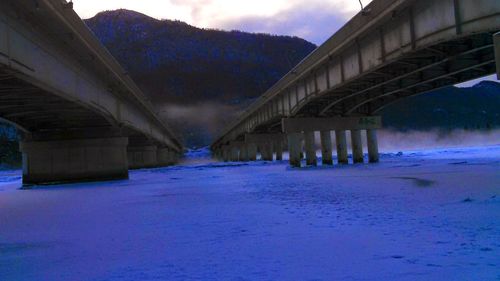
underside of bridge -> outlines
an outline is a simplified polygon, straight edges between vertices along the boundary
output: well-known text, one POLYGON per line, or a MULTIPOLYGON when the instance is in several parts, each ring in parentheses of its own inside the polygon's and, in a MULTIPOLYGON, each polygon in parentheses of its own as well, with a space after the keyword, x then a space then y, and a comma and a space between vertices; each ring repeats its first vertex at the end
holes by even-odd
POLYGON ((336 89, 310 101, 298 112, 296 116, 338 116, 361 115, 373 115, 386 106, 401 99, 432 91, 437 89, 495 73, 495 59, 493 49, 493 33, 484 33, 431 46, 402 57, 396 61, 387 64, 358 78, 354 81, 348 82, 336 89))
POLYGON ((123 179, 128 177, 128 169, 173 165, 182 151, 182 145, 164 121, 159 118, 151 103, 123 69, 103 46, 73 10, 70 2, 59 0, 7 0, 0 2, 0 120, 15 125, 21 133, 20 149, 23 157, 23 183, 27 185, 92 180, 123 179))
POLYGON ((20 133, 21 141, 20 148, 23 153, 23 181, 24 185, 80 181, 123 179, 128 178, 128 169, 163 166, 175 163, 178 153, 165 148, 161 148, 160 144, 135 131, 123 126, 118 126, 112 117, 99 114, 84 105, 77 102, 64 99, 37 86, 18 78, 19 74, 7 69, 0 69, 0 119, 17 127, 20 133))
POLYGON ((55 132, 59 131, 64 132, 102 128, 104 130, 112 128, 110 122, 100 115, 74 102, 69 101, 41 89, 16 77, 8 69, 0 69, 0 117, 15 124, 21 132, 33 134, 36 139, 36 136, 48 131, 55 132))
MULTIPOLYGON (((434 45, 407 55, 393 62, 388 63, 375 70, 365 74, 317 96, 313 95, 301 103, 293 114, 294 118, 313 117, 360 116, 370 116, 375 115, 385 107, 402 99, 426 93, 445 87, 450 86, 466 81, 486 76, 496 72, 493 38, 494 33, 489 32, 434 45)), ((282 118, 287 118, 287 115, 277 115, 270 119, 257 125, 254 129, 254 133, 280 133, 282 129, 282 118)))

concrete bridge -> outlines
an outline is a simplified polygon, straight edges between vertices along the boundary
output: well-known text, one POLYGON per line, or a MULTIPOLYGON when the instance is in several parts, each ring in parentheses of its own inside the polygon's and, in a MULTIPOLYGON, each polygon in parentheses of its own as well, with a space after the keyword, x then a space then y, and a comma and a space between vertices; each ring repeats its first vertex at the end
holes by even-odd
POLYGON ((495 73, 495 49, 497 53, 497 63, 500 67, 500 38, 493 35, 500 30, 500 0, 374 0, 366 9, 358 14, 321 46, 312 53, 265 93, 222 133, 210 147, 216 157, 226 161, 236 161, 255 160, 256 145, 260 150, 264 160, 273 160, 273 151, 280 160, 283 144, 287 142, 291 166, 300 166, 304 143, 307 165, 316 165, 315 132, 320 132, 323 164, 332 164, 332 132, 335 132, 338 163, 348 163, 346 131, 350 130, 353 162, 363 162, 362 130, 366 130, 369 162, 378 162, 377 129, 382 127, 382 121, 377 112, 396 101, 447 86, 495 73))
POLYGON ((22 133, 21 149, 23 157, 23 182, 27 184, 128 178, 128 168, 153 167, 174 164, 183 151, 183 146, 164 121, 159 118, 150 102, 116 61, 100 43, 72 9, 72 4, 62 0, 1 0, 0 5, 0 118, 16 126, 22 133))

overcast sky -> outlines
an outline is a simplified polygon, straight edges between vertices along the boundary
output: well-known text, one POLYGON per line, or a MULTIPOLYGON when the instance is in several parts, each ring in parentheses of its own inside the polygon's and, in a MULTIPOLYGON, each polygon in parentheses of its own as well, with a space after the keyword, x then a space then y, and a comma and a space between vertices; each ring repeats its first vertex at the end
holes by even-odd
MULTIPOLYGON (((297 36, 320 45, 354 15, 361 10, 358 0, 227 0, 73 0, 75 9, 82 18, 89 18, 101 11, 123 8, 137 11, 159 19, 177 19, 198 27, 231 30, 236 29, 245 31, 297 36)), ((368 4, 372 0, 362 0, 364 5, 368 4)))

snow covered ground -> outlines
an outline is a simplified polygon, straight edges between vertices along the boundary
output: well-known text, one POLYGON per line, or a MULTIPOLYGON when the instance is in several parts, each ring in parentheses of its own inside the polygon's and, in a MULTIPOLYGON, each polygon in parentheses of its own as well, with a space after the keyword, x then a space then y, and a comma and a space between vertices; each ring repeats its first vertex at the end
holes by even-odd
POLYGON ((201 150, 193 154, 183 166, 130 172, 130 181, 79 184, 20 190, 20 171, 0 171, 0 281, 24 280, 309 280, 500 280, 500 145, 481 148, 415 151, 401 155, 389 154, 383 155, 381 164, 337 167, 290 169, 285 162, 241 164, 235 163, 209 163, 201 150))

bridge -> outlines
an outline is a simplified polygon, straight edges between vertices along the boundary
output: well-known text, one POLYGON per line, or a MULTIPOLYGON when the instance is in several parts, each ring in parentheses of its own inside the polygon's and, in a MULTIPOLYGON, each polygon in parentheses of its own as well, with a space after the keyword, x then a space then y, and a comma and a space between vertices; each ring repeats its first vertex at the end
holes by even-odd
POLYGON ((23 184, 31 184, 128 178, 128 168, 154 167, 174 164, 183 152, 183 146, 166 123, 159 118, 150 101, 135 84, 126 72, 100 43, 72 9, 72 4, 62 0, 1 0, 0 5, 0 119, 14 125, 22 132, 21 148, 23 160, 23 184))
POLYGON ((500 0, 374 0, 361 12, 269 89, 238 118, 227 127, 211 146, 214 156, 222 161, 255 161, 258 149, 264 160, 282 159, 283 147, 287 142, 291 166, 300 167, 304 149, 307 165, 316 165, 315 131, 320 133, 322 157, 323 164, 333 165, 332 148, 332 131, 335 135, 338 164, 348 163, 348 151, 346 131, 350 131, 350 139, 352 150, 352 163, 364 162, 362 131, 366 131, 369 162, 379 162, 377 130, 382 127, 382 119, 376 114, 383 108, 402 99, 491 74, 500 68, 500 35, 495 35, 500 29, 500 0), (495 66, 495 49, 498 57, 495 66))

